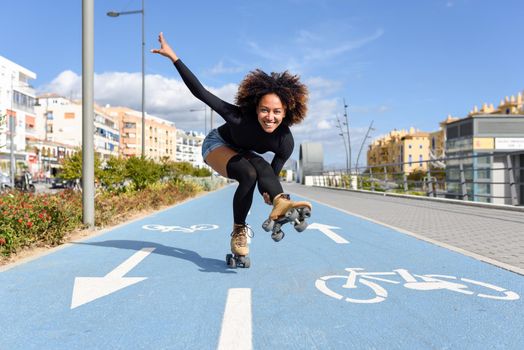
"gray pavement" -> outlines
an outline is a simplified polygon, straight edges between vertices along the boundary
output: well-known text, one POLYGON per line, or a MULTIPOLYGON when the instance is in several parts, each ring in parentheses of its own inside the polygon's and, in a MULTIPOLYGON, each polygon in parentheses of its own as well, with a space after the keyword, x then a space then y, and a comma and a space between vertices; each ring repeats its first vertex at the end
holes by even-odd
POLYGON ((387 196, 361 192, 317 187, 310 187, 292 183, 283 183, 284 191, 320 202, 374 222, 394 228, 402 232, 478 259, 524 275, 524 212, 490 208, 469 206, 439 201, 434 201, 387 196))

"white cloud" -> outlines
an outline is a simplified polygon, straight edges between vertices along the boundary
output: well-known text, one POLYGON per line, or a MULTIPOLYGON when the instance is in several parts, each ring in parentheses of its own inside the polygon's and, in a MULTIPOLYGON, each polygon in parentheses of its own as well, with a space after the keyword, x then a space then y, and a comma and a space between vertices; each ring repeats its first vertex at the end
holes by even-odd
MULTIPOLYGON (((166 78, 159 75, 147 75, 146 80, 145 109, 147 113, 169 120, 174 121, 177 127, 188 130, 204 130, 204 112, 190 112, 189 109, 203 109, 203 103, 194 97, 181 80, 166 78)), ((109 73, 95 74, 94 80, 95 102, 100 105, 125 106, 137 110, 141 110, 141 73, 107 72, 109 73)), ((40 93, 51 92, 70 98, 81 98, 81 76, 71 71, 63 71, 52 82, 38 89, 40 93)), ((205 87, 211 92, 226 101, 232 103, 238 87, 234 84, 228 84, 217 88, 205 87)), ((214 119, 216 123, 220 117, 215 115, 214 119)))
MULTIPOLYGON (((303 74, 306 72, 314 70, 316 65, 332 65, 344 55, 351 51, 358 49, 379 39, 384 35, 384 30, 379 28, 372 34, 350 40, 345 39, 347 36, 353 34, 347 24, 337 23, 340 28, 337 33, 333 33, 332 28, 337 26, 329 25, 322 25, 314 31, 303 29, 297 32, 296 37, 287 42, 282 42, 278 44, 270 43, 261 43, 251 40, 246 41, 249 52, 261 59, 273 69, 283 70, 287 69, 297 74, 303 74)), ((345 73, 352 72, 359 74, 369 64, 366 62, 353 62, 347 67, 345 67, 345 73)))
POLYGON ((339 45, 332 47, 324 48, 320 49, 316 47, 309 50, 311 52, 305 56, 305 61, 317 60, 324 61, 352 50, 359 48, 380 38, 384 33, 383 29, 378 29, 375 33, 369 36, 350 41, 343 42, 339 45))
POLYGON ((332 126, 330 122, 324 119, 317 123, 317 128, 320 130, 328 130, 332 128, 332 126))
POLYGON ((50 83, 39 88, 38 89, 39 92, 54 92, 60 95, 71 98, 76 99, 81 98, 81 77, 72 71, 67 70, 62 72, 54 79, 50 83))
POLYGON ((341 89, 342 85, 340 81, 331 80, 320 77, 312 77, 305 80, 305 84, 306 84, 308 88, 310 93, 310 97, 313 99, 320 98, 331 95, 335 93, 341 89))
POLYGON ((232 65, 227 67, 223 60, 219 61, 215 66, 208 70, 208 73, 214 75, 226 74, 237 73, 244 71, 245 71, 245 67, 241 65, 237 64, 232 65))
MULTIPOLYGON (((310 99, 308 107, 308 115, 302 123, 292 127, 296 145, 294 158, 298 158, 299 145, 304 142, 319 142, 323 144, 326 163, 332 163, 332 159, 343 159, 344 145, 336 124, 336 113, 342 113, 342 104, 339 97, 334 97, 341 87, 340 82, 319 77, 312 77, 305 81, 310 91, 310 99)), ((190 112, 189 109, 202 109, 205 105, 192 95, 181 79, 168 78, 158 75, 146 75, 146 113, 169 120, 174 121, 177 127, 186 130, 193 130, 204 131, 204 112, 190 112)), ((137 110, 141 109, 141 73, 108 72, 95 75, 95 102, 101 105, 124 106, 137 110)), ((71 71, 63 71, 52 82, 39 89, 40 92, 53 92, 68 97, 81 98, 81 76, 71 71)), ((219 87, 206 87, 214 94, 226 101, 232 103, 238 88, 237 84, 227 84, 219 87)), ((352 144, 357 148, 366 130, 351 129, 352 144)), ((369 113, 388 110, 386 106, 365 109, 369 113)), ((214 119, 214 127, 223 123, 223 119, 215 114, 214 119)), ((356 158, 357 149, 352 152, 356 158)), ((207 120, 207 128, 209 131, 209 120, 207 120)))

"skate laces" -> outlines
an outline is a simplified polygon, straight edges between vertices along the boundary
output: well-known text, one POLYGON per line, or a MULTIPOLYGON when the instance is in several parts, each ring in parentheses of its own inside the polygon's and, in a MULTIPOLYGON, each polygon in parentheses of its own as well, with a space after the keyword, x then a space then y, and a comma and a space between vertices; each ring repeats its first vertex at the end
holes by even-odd
POLYGON ((252 238, 254 237, 254 232, 248 224, 240 225, 236 225, 235 223, 235 226, 231 234, 232 237, 244 237, 246 236, 252 238))

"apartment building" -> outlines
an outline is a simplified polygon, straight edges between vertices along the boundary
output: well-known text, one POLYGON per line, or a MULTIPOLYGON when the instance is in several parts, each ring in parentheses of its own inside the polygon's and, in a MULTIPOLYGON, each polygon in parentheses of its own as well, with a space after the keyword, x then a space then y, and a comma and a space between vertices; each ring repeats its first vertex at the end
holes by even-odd
POLYGON ((193 131, 188 131, 188 132, 178 129, 176 133, 176 161, 181 162, 189 162, 194 166, 200 168, 208 168, 207 164, 204 163, 201 153, 202 151, 202 144, 205 137, 204 133, 200 133, 193 131))
MULTIPOLYGON (((36 129, 36 138, 44 141, 80 149, 82 145, 82 103, 79 101, 74 101, 65 97, 54 94, 46 94, 38 97, 38 102, 35 107, 35 111, 37 116, 36 129)), ((107 159, 111 156, 118 156, 119 152, 120 133, 119 128, 118 119, 107 114, 102 108, 95 106, 94 111, 94 142, 95 154, 102 160, 107 159)))
POLYGON ((33 72, 0 55, 0 171, 7 173, 10 171, 11 149, 11 139, 14 146, 13 154, 15 159, 15 163, 25 163, 28 156, 26 149, 26 137, 35 137, 35 127, 36 119, 34 107, 35 99, 35 92, 30 83, 38 76, 33 72), (9 132, 12 128, 14 133, 9 132))
MULTIPOLYGON (((145 116, 145 157, 159 161, 162 159, 176 160, 176 146, 175 139, 177 130, 174 123, 170 121, 147 114, 145 116)), ((116 107, 106 106, 103 110, 109 115, 119 120, 121 140, 120 145, 120 154, 125 157, 141 156, 142 152, 142 112, 125 107, 116 107)))
POLYGON ((411 127, 408 131, 404 130, 394 130, 384 136, 373 141, 368 147, 367 158, 368 166, 383 166, 389 163, 388 172, 409 174, 416 170, 427 170, 427 165, 426 160, 430 159, 431 142, 430 141, 430 133, 422 132, 411 127))

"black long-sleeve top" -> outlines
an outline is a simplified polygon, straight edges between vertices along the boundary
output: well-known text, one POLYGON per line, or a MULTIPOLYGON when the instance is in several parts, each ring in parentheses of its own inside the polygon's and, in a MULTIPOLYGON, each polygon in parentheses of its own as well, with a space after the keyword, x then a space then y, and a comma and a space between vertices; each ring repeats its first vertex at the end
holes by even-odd
POLYGON ((218 128, 219 134, 228 144, 246 151, 254 151, 260 154, 270 151, 275 154, 273 159, 271 165, 276 175, 278 175, 287 160, 291 156, 294 146, 294 139, 288 126, 283 124, 279 125, 277 129, 271 133, 265 132, 260 125, 256 115, 244 115, 239 106, 228 103, 222 100, 205 89, 196 77, 185 65, 179 58, 174 64, 186 85, 194 96, 206 104, 220 115, 227 122, 218 128))

